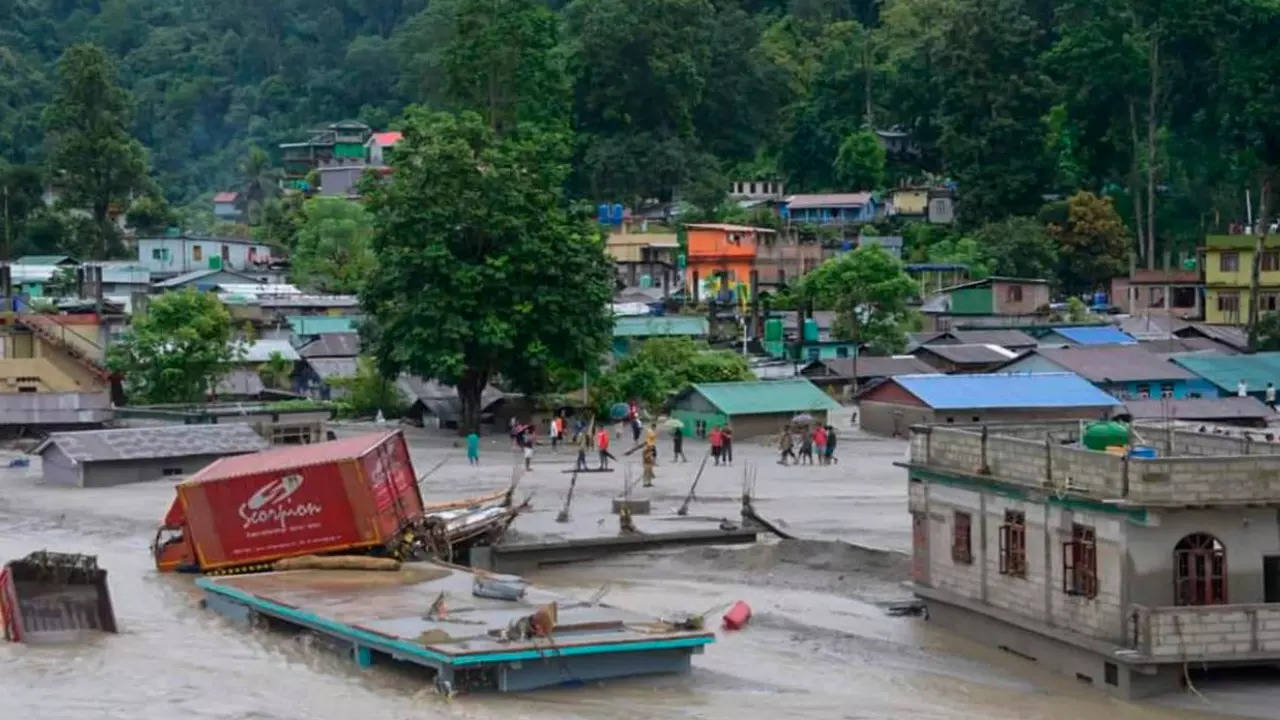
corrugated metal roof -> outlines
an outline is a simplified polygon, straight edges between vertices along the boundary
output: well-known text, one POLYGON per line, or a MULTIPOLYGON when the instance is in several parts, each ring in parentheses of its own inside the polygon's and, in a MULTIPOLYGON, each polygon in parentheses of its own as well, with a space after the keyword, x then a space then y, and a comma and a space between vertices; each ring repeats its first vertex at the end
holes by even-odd
POLYGON ((1054 328, 1054 332, 1074 343, 1080 345, 1130 344, 1136 344, 1136 340, 1131 336, 1112 326, 1093 326, 1091 327, 1066 327, 1054 328))
POLYGON ((785 200, 791 209, 802 209, 811 208, 863 206, 872 200, 872 194, 867 192, 849 193, 800 194, 788 196, 785 200))
POLYGON ((307 359, 307 362, 319 377, 325 380, 336 378, 349 378, 357 376, 357 357, 317 357, 307 359))
POLYGON ((225 455, 260 451, 270 446, 268 441, 256 433, 249 424, 231 424, 181 425, 58 433, 54 433, 32 451, 40 455, 55 444, 68 456, 78 462, 118 461, 201 455, 225 455))
POLYGON ((684 226, 689 229, 698 229, 719 230, 729 232, 750 232, 770 234, 776 233, 775 230, 768 228, 721 223, 693 223, 684 226))
POLYGON ((1255 419, 1269 418, 1276 413, 1255 397, 1231 396, 1215 398, 1163 399, 1131 400, 1125 402, 1125 409, 1136 419, 1159 419, 1210 420, 1255 419))
POLYGON ((11 281, 17 284, 37 282, 49 282, 61 267, 51 264, 34 265, 30 264, 15 264, 10 266, 11 281))
POLYGON ((19 258, 12 263, 15 265, 58 265, 64 262, 69 262, 76 263, 75 259, 67 255, 26 255, 19 258))
POLYGON ((807 379, 795 378, 786 380, 709 383, 694 384, 687 392, 698 392, 722 412, 728 415, 743 415, 840 409, 840 405, 807 379))
POLYGON ((357 332, 357 325, 362 318, 351 316, 338 316, 316 315, 311 316, 297 315, 291 315, 286 318, 295 335, 308 336, 328 334, 353 333, 357 332))
POLYGON ((1242 379, 1246 382, 1248 391, 1255 392, 1263 390, 1268 382, 1280 384, 1280 352, 1265 352, 1249 355, 1196 354, 1176 356, 1172 358, 1173 362, 1204 378, 1229 394, 1236 394, 1237 384, 1242 379))
POLYGON ((223 292, 235 295, 276 296, 295 296, 303 294, 301 290, 292 284, 284 283, 219 283, 217 287, 223 292))
POLYGON ((273 353, 279 353, 285 360, 296 361, 300 359, 299 354, 287 340, 279 339, 258 339, 249 346, 241 362, 256 363, 269 361, 273 353))
MULTIPOLYGON (((913 356, 866 356, 857 358, 856 372, 859 378, 878 377, 911 374, 933 374, 937 372, 933 367, 913 356)), ((852 378, 854 373, 854 358, 836 358, 820 361, 837 377, 852 378)))
POLYGON ((371 140, 374 144, 385 147, 394 145, 402 139, 403 133, 399 131, 372 132, 371 140))
MULTIPOLYGON (((948 333, 961 343, 972 344, 985 344, 996 345, 1010 349, 1035 347, 1037 343, 1036 339, 1019 330, 1009 329, 994 329, 992 330, 955 330, 948 333)), ((923 343, 930 344, 931 340, 923 343)))
POLYGON ((355 307, 359 305, 359 298, 354 295, 297 295, 295 296, 281 296, 257 297, 257 303, 262 307, 334 308, 347 307, 355 307))
POLYGON ((931 353, 957 364, 975 364, 998 363, 1010 360, 1017 357, 1017 353, 996 345, 978 344, 927 344, 916 349, 915 353, 931 353))
POLYGON ((690 336, 703 337, 709 334, 709 324, 706 317, 698 316, 632 316, 616 317, 614 321, 613 337, 680 336, 690 336))
POLYGON ((1069 371, 1096 383, 1153 380, 1182 380, 1195 378, 1194 374, 1162 357, 1136 345, 1110 345, 1094 347, 1040 348, 1034 352, 1069 371))
POLYGON ((215 194, 213 198, 213 203, 235 203, 238 197, 238 193, 233 191, 222 191, 215 194))
POLYGON ((216 395, 223 396, 257 397, 263 392, 265 388, 257 371, 252 369, 242 368, 234 368, 218 379, 215 389, 216 395))
POLYGON ((283 471, 301 466, 309 466, 361 457, 390 437, 399 434, 398 430, 386 432, 366 434, 310 445, 283 446, 251 454, 220 458, 193 475, 183 486, 191 486, 239 476, 283 471))
POLYGON ((159 288, 168 288, 177 287, 208 277, 221 273, 241 278, 252 283, 255 279, 249 276, 230 270, 223 268, 221 269, 205 269, 188 272, 154 283, 154 287, 159 288))
POLYGON ((1222 325, 1215 325, 1203 323, 1193 323, 1186 327, 1174 331, 1180 336, 1185 336, 1197 334, 1227 345, 1238 351, 1245 351, 1248 345, 1247 334, 1244 328, 1238 326, 1222 325))
POLYGON ((937 409, 1088 407, 1107 407, 1118 405, 1119 401, 1097 388, 1085 379, 1072 373, 993 373, 962 375, 903 375, 894 377, 886 381, 896 383, 931 407, 937 409))
POLYGON ((327 333, 321 334, 314 340, 299 348, 298 353, 304 358, 337 357, 353 357, 359 354, 360 342, 358 334, 353 332, 343 332, 341 333, 327 333))

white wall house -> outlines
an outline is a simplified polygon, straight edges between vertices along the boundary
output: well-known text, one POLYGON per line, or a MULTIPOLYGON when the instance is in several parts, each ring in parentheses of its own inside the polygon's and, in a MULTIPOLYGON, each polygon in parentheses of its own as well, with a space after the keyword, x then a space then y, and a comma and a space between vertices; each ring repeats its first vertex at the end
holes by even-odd
POLYGON ((247 270, 266 266, 271 260, 271 249, 266 245, 240 238, 180 237, 141 238, 137 239, 138 262, 154 274, 167 275, 185 273, 200 270, 220 268, 238 270, 247 270))

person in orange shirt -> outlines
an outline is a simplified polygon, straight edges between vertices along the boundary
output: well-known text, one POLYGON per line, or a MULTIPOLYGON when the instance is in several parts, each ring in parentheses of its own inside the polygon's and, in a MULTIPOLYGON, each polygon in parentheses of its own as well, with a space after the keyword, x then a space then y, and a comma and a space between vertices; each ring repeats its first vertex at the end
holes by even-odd
POLYGON ((595 440, 599 454, 600 462, 599 470, 604 470, 608 469, 608 459, 617 460, 608 450, 610 441, 608 429, 602 428, 597 432, 595 440))
POLYGON ((723 441, 723 434, 719 426, 714 426, 710 434, 710 442, 712 457, 716 466, 720 464, 723 441))

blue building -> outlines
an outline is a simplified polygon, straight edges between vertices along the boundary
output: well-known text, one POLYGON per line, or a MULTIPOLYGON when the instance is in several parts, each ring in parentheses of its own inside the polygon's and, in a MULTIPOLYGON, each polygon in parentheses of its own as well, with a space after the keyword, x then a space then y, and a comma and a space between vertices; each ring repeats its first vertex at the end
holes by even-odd
POLYGON ((1097 347, 1041 348, 1002 367, 999 371, 1017 373, 1071 372, 1083 377, 1096 387, 1121 400, 1156 398, 1213 398, 1219 396, 1219 389, 1211 382, 1164 358, 1135 345, 1110 345, 1097 347))
POLYGON ((778 209, 781 217, 794 223, 822 225, 840 225, 875 221, 879 205, 871 192, 851 193, 803 194, 787 196, 778 209))

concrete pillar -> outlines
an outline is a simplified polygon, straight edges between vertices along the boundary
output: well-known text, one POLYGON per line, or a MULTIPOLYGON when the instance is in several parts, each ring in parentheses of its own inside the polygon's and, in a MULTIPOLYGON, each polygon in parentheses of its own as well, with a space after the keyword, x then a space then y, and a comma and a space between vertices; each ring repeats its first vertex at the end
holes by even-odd
POLYGON ((750 337, 758 337, 762 336, 760 322, 760 305, 758 293, 759 287, 759 271, 753 269, 750 274, 751 317, 750 337))

